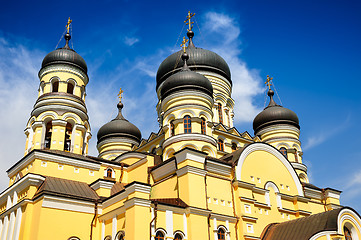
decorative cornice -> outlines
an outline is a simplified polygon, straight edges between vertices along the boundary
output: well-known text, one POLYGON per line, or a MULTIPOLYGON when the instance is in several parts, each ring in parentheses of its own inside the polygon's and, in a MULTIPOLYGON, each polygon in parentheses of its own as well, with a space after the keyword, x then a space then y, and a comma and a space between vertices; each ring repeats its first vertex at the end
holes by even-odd
POLYGON ((230 175, 232 171, 232 167, 226 164, 224 164, 207 159, 206 163, 206 167, 207 171, 218 174, 225 176, 229 176, 230 175))
POLYGON ((156 182, 157 182, 165 177, 166 177, 176 172, 176 163, 174 158, 173 160, 168 162, 168 163, 163 164, 163 165, 152 170, 151 173, 155 183, 156 182))
POLYGON ((110 181, 102 179, 99 179, 89 185, 92 189, 97 190, 100 188, 111 189, 113 186, 115 182, 110 181))
POLYGON ((85 85, 87 85, 89 80, 88 75, 79 69, 79 68, 71 66, 72 65, 62 64, 58 64, 54 65, 50 65, 45 67, 40 70, 38 75, 41 80, 46 74, 61 72, 66 72, 71 73, 76 75, 84 81, 85 85))
POLYGON ((295 169, 300 170, 306 173, 307 173, 307 166, 301 163, 293 162, 291 162, 291 164, 294 168, 295 169))
POLYGON ((139 198, 132 198, 124 202, 124 205, 125 209, 129 209, 130 207, 137 206, 147 207, 149 208, 151 204, 151 200, 139 198))
POLYGON ((178 134, 169 138, 165 140, 162 146, 163 149, 174 143, 182 141, 201 141, 206 142, 214 146, 217 146, 217 140, 212 137, 207 135, 196 133, 186 133, 182 134, 178 134))
POLYGON ((46 152, 42 152, 34 150, 35 151, 33 151, 23 158, 7 171, 9 178, 11 178, 19 171, 30 163, 36 159, 59 163, 68 165, 73 166, 85 168, 93 170, 99 170, 100 168, 101 163, 89 162, 86 160, 82 160, 70 157, 61 156, 54 154, 46 152))
POLYGON ((202 176, 205 176, 207 172, 206 170, 202 169, 187 165, 188 166, 185 166, 178 170, 176 172, 178 176, 179 177, 183 176, 185 174, 190 173, 202 176))
POLYGON ((179 164, 182 162, 186 160, 191 160, 200 163, 205 163, 205 158, 207 154, 203 152, 189 148, 185 148, 181 150, 174 153, 174 155, 176 159, 177 164, 179 164))

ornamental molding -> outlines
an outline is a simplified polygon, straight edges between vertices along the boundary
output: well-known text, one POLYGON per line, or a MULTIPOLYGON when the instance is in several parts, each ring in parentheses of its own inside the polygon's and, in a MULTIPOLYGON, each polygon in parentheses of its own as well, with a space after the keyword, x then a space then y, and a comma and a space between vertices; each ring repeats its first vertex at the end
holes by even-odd
POLYGON ((298 133, 299 136, 300 131, 301 130, 296 127, 288 124, 277 124, 273 125, 264 127, 256 133, 254 134, 257 135, 262 135, 271 131, 283 130, 294 131, 298 133))
POLYGON ((96 191, 97 190, 101 188, 110 189, 112 188, 115 182, 111 182, 103 179, 100 179, 96 181, 89 185, 92 189, 96 191))
POLYGON ((11 168, 8 171, 7 169, 8 177, 11 178, 18 172, 33 161, 36 160, 42 160, 52 162, 78 167, 85 168, 98 171, 100 168, 100 163, 97 163, 89 162, 86 160, 81 160, 70 157, 60 156, 49 152, 43 152, 37 151, 35 150, 26 156, 18 162, 11 168))
POLYGON ((71 73, 76 75, 84 81, 85 85, 87 85, 89 81, 89 79, 86 73, 82 71, 78 68, 70 65, 64 64, 57 64, 55 65, 46 66, 40 70, 38 75, 41 80, 45 75, 53 73, 62 72, 66 72, 71 73))
POLYGON ((130 199, 125 201, 124 204, 125 209, 128 209, 134 206, 148 207, 148 209, 151 205, 151 200, 139 198, 132 198, 130 199))
POLYGON ((217 140, 210 136, 204 134, 196 133, 185 133, 181 134, 178 134, 169 138, 164 141, 162 146, 163 150, 167 147, 174 143, 182 141, 190 141, 188 142, 197 141, 201 141, 206 142, 216 147, 217 145, 217 140))
POLYGON ((206 162, 206 170, 213 173, 219 174, 225 176, 229 176, 231 174, 232 168, 232 167, 223 163, 216 162, 208 159, 206 162))
POLYGON ((204 177, 206 175, 207 171, 203 169, 202 169, 187 165, 176 171, 178 177, 180 177, 188 173, 190 173, 204 177))
POLYGON ((294 169, 303 171, 303 172, 307 173, 307 166, 301 163, 293 162, 291 162, 291 166, 292 165, 294 169))
POLYGON ((138 152, 129 152, 125 153, 120 156, 119 156, 112 161, 119 162, 120 162, 126 159, 131 158, 136 158, 140 159, 148 157, 147 156, 146 154, 138 152))
POLYGON ((172 160, 167 163, 160 166, 151 171, 152 176, 154 180, 154 182, 157 182, 165 177, 166 177, 176 172, 176 164, 175 160, 172 160))
POLYGON ((25 189, 30 186, 40 186, 43 182, 46 179, 43 176, 31 173, 28 173, 23 177, 12 185, 10 186, 6 189, 0 194, 0 204, 6 203, 8 195, 9 196, 13 196, 15 191, 16 192, 19 193, 25 189))
POLYGON ((219 214, 215 213, 211 213, 210 216, 211 219, 214 219, 225 222, 228 221, 232 223, 235 223, 237 221, 237 217, 228 215, 219 214))
MULTIPOLYGON (((47 208, 57 209, 71 211, 77 212, 94 214, 94 210, 95 204, 94 202, 90 202, 65 198, 60 197, 48 196, 45 195, 43 199, 42 206, 42 207, 47 208)), ((102 210, 99 206, 98 209, 98 213, 101 214, 102 210)))

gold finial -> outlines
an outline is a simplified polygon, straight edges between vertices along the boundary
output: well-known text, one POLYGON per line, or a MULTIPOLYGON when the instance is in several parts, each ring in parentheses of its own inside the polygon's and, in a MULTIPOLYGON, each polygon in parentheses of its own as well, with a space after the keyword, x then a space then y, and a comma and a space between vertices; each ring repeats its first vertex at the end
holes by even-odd
POLYGON ((185 47, 185 46, 188 41, 188 38, 187 40, 184 36, 183 39, 183 40, 181 45, 179 45, 183 48, 184 54, 186 52, 185 47))
POLYGON ((119 102, 121 102, 122 94, 124 91, 120 88, 118 95, 119 99, 119 102))
POLYGON ((271 89, 271 84, 272 86, 271 82, 273 78, 274 77, 269 77, 269 75, 267 75, 267 78, 265 83, 268 87, 270 91, 271 89))
POLYGON ((191 24, 195 23, 191 21, 191 19, 195 14, 196 13, 191 13, 189 10, 186 20, 183 22, 187 24, 185 25, 189 25, 188 27, 188 31, 191 31, 193 27, 193 25, 191 24))
POLYGON ((66 26, 67 30, 67 33, 69 33, 70 25, 72 21, 69 16, 68 21, 66 26))

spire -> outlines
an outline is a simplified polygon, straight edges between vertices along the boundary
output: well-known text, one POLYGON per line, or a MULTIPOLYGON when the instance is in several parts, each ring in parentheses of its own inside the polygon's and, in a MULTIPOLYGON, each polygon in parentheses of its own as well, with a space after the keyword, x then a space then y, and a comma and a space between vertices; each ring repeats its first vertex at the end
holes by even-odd
POLYGON ((123 106, 124 106, 122 102, 121 103, 122 94, 124 91, 120 88, 118 95, 119 99, 119 103, 117 105, 118 110, 118 114, 116 118, 113 120, 126 120, 123 116, 121 111, 122 111, 123 106))
POLYGON ((184 63, 183 68, 182 66, 182 71, 188 71, 190 70, 188 66, 187 65, 187 60, 189 59, 189 55, 186 52, 185 44, 189 41, 184 38, 186 37, 183 37, 183 40, 181 45, 180 45, 183 49, 183 53, 181 57, 184 63))
POLYGON ((265 108, 275 106, 280 106, 276 104, 273 98, 274 94, 274 92, 271 88, 272 85, 271 82, 273 78, 268 75, 267 74, 267 78, 265 83, 268 87, 268 91, 267 95, 270 97, 270 101, 268 106, 265 108))
POLYGON ((70 23, 71 25, 72 21, 69 16, 68 21, 66 26, 67 32, 64 37, 66 41, 65 46, 62 48, 69 49, 70 49, 69 45, 69 41, 71 38, 71 36, 69 32, 70 28, 70 23))
POLYGON ((192 39, 194 35, 194 32, 192 30, 194 21, 193 23, 191 20, 191 19, 195 14, 196 13, 191 13, 189 10, 186 20, 183 22, 186 23, 187 26, 188 24, 187 35, 189 39, 188 49, 189 48, 193 48, 195 47, 193 42, 192 39))

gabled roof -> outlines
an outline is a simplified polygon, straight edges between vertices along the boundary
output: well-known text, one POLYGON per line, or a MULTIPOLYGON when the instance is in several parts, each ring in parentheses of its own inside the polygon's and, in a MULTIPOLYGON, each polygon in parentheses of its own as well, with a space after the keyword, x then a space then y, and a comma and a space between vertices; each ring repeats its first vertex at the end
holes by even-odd
POLYGON ((306 217, 299 218, 294 220, 281 223, 273 223, 267 226, 263 232, 261 238, 263 240, 307 240, 317 233, 324 231, 337 231, 337 227, 338 215, 343 208, 340 208, 329 211, 316 214, 306 217))
POLYGON ((97 194, 87 183, 65 179, 58 178, 54 177, 46 176, 45 180, 40 186, 34 196, 34 200, 35 199, 44 194, 56 196, 83 200, 90 201, 95 201, 99 199, 99 197, 97 194))

